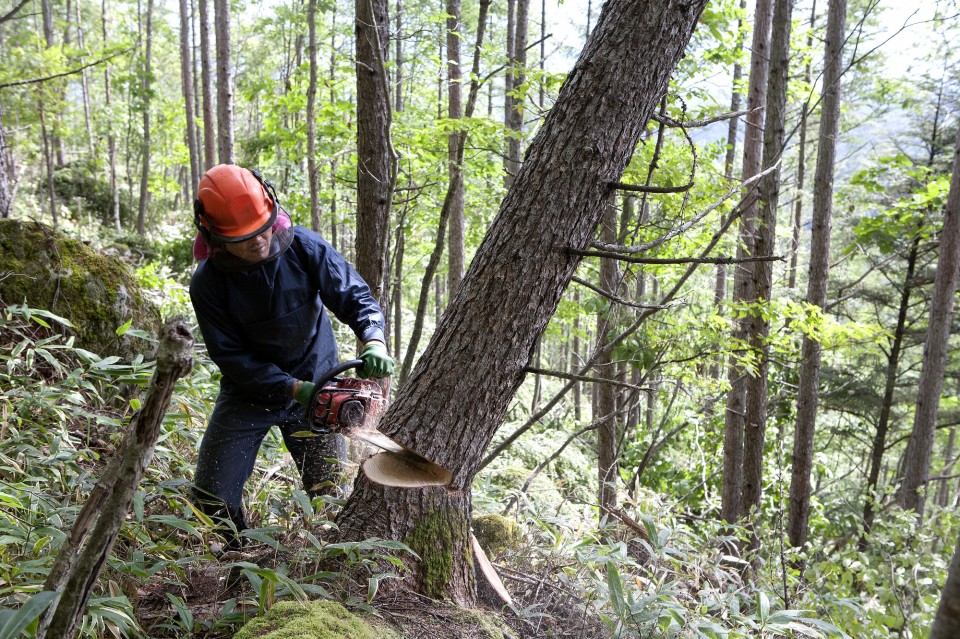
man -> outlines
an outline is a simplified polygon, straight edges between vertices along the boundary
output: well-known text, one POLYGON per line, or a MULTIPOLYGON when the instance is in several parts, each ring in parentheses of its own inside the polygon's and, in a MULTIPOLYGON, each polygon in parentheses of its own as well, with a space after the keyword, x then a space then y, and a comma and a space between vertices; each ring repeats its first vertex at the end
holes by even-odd
MULTIPOLYGON (((201 179, 195 206, 195 223, 200 233, 194 251, 202 258, 191 280, 190 294, 207 350, 222 373, 220 392, 201 444, 194 483, 197 501, 208 516, 230 519, 237 532, 247 526, 242 504, 243 486, 251 475, 262 440, 271 427, 277 424, 301 474, 305 491, 313 497, 334 490, 339 465, 329 460, 344 460, 346 450, 341 436, 297 437, 293 433, 309 430, 304 417, 318 376, 338 364, 337 344, 324 305, 353 331, 362 344, 363 377, 384 377, 392 374, 394 364, 385 347, 383 315, 368 286, 343 257, 313 231, 292 224, 279 204, 273 187, 256 172, 223 163, 210 169, 201 179)), ((239 537, 228 530, 228 548, 239 548, 239 537)))

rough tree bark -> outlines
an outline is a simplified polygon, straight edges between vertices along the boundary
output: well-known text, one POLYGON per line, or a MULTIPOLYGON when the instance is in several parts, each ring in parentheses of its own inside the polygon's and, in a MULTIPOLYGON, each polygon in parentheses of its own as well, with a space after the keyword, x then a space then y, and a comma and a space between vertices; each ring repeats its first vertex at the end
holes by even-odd
MULTIPOLYGON (((811 249, 807 293, 807 303, 824 311, 827 299, 832 218, 834 169, 840 116, 841 80, 843 69, 843 45, 845 32, 846 0, 830 0, 829 4, 824 59, 823 85, 817 161, 814 178, 814 193, 811 249)), ((821 366, 821 349, 819 341, 805 334, 802 345, 789 503, 788 534, 791 546, 802 548, 807 539, 810 504, 810 478, 813 464, 814 438, 819 396, 819 382, 821 366)))
POLYGON ((157 366, 141 410, 131 420, 129 434, 123 447, 108 464, 104 474, 78 518, 71 535, 65 543, 44 586, 48 590, 60 592, 60 598, 42 623, 46 630, 38 635, 52 639, 69 639, 75 637, 97 578, 105 564, 132 502, 134 494, 152 458, 158 435, 177 380, 191 369, 193 341, 190 331, 182 318, 174 318, 161 329, 157 366))
POLYGON ((380 537, 406 540, 424 560, 411 561, 413 586, 422 592, 468 605, 475 600, 473 564, 470 560, 470 484, 513 395, 524 378, 524 369, 580 260, 574 251, 586 249, 593 239, 598 222, 654 108, 667 89, 670 74, 682 54, 706 1, 609 0, 595 29, 529 151, 526 160, 423 357, 382 422, 385 433, 454 472, 449 487, 412 490, 385 488, 358 476, 352 496, 336 520, 346 538, 380 537))
POLYGON ((927 337, 924 348, 913 429, 904 456, 903 480, 896 494, 897 505, 905 509, 911 509, 922 515, 925 498, 923 491, 928 479, 938 411, 948 351, 948 345, 960 260, 960 135, 959 133, 952 166, 952 176, 940 239, 940 251, 930 308, 927 337))
POLYGON ((395 158, 390 140, 391 108, 385 64, 389 41, 389 26, 386 0, 355 0, 355 11, 357 102, 357 142, 358 146, 357 175, 357 227, 355 264, 358 272, 368 284, 374 297, 385 303, 385 270, 390 210, 396 175, 395 158))
MULTIPOLYGON (((763 457, 767 416, 769 353, 769 321, 760 313, 752 313, 749 318, 749 337, 750 347, 757 357, 756 375, 748 378, 744 431, 742 507, 745 513, 759 506, 762 493, 763 457)), ((764 132, 762 166, 766 170, 780 162, 785 136, 786 97, 788 84, 790 35, 792 20, 793 0, 775 0, 773 16, 764 132)), ((780 185, 780 171, 778 167, 765 175, 759 180, 760 213, 756 225, 753 248, 755 257, 768 257, 774 254, 776 231, 776 214, 780 185)), ((752 271, 753 281, 751 287, 754 301, 765 305, 771 301, 773 261, 754 262, 752 271)), ((754 537, 750 545, 756 546, 758 540, 754 537)))
MULTIPOLYGON (((757 0, 754 18, 747 106, 750 112, 746 117, 743 150, 742 180, 747 180, 761 172, 762 137, 769 61, 770 32, 773 12, 772 0, 757 0)), ((723 475, 721 499, 721 518, 730 523, 742 518, 743 437, 746 394, 746 370, 732 357, 727 374, 731 387, 727 397, 725 415, 725 430, 723 456, 723 475)), ((754 232, 754 221, 757 217, 758 205, 756 198, 752 197, 745 202, 739 228, 740 241, 736 257, 743 258, 753 254, 754 232)), ((750 264, 740 263, 734 267, 734 286, 732 296, 734 304, 752 299, 750 264)), ((736 339, 744 341, 748 332, 746 319, 736 321, 733 332, 736 339)))

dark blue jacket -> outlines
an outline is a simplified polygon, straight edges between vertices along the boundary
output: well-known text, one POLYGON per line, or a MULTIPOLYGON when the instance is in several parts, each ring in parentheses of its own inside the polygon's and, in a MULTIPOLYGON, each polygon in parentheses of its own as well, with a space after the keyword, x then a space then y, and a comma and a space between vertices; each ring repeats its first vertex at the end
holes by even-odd
POLYGON ((337 364, 338 356, 333 331, 324 306, 350 327, 361 341, 384 340, 384 322, 380 307, 362 278, 340 254, 314 232, 299 226, 293 228, 292 244, 275 258, 246 270, 238 271, 217 268, 215 257, 200 262, 191 280, 190 295, 209 354, 222 372, 221 393, 257 402, 280 403, 289 400, 290 385, 296 380, 314 381, 316 377, 337 364))

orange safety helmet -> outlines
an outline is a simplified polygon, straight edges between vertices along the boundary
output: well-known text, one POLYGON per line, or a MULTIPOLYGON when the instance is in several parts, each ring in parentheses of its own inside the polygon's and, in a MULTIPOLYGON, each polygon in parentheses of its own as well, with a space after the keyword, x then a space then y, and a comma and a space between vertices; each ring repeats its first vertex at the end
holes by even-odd
POLYGON ((229 243, 247 240, 267 230, 276 222, 279 206, 274 187, 263 179, 259 172, 228 164, 220 164, 207 171, 199 182, 198 196, 194 203, 195 224, 206 242, 211 245, 211 240, 229 243))

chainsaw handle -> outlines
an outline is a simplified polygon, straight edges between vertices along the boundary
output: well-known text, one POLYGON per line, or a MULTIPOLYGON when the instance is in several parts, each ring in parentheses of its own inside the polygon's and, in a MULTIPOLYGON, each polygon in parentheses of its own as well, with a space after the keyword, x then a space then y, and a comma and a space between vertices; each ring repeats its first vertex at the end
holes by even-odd
POLYGON ((318 381, 315 382, 315 386, 318 391, 326 384, 335 378, 339 374, 351 369, 361 369, 364 364, 363 360, 359 359, 347 361, 338 365, 332 369, 326 372, 319 377, 318 381))

